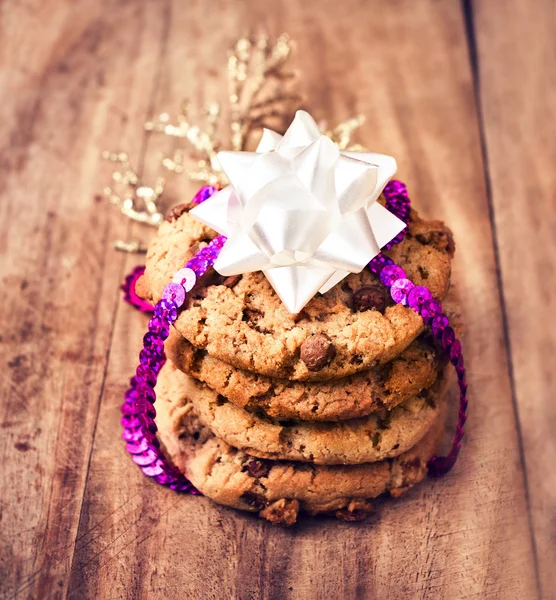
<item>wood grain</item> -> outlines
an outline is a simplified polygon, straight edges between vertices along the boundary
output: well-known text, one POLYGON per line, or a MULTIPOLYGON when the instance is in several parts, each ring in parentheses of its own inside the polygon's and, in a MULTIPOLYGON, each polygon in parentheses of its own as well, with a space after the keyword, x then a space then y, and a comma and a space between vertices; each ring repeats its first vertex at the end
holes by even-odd
POLYGON ((497 10, 496 3, 475 3, 478 88, 484 124, 484 138, 498 247, 501 280, 514 384, 514 396, 526 467, 528 499, 538 561, 540 593, 542 597, 550 597, 556 587, 556 459, 556 405, 554 401, 556 340, 553 316, 556 309, 556 117, 556 26, 554 1, 529 3, 513 0, 504 4, 504 11, 497 10))
POLYGON ((149 17, 145 7, 125 7, 109 2, 52 2, 31 4, 4 3, 2 27, 2 78, 0 190, 3 309, 1 313, 2 352, 2 516, 1 587, 8 597, 64 597, 71 564, 112 335, 124 262, 111 248, 113 237, 125 236, 127 225, 115 217, 113 209, 95 200, 101 179, 99 159, 101 148, 121 143, 139 155, 142 135, 134 125, 145 117, 159 58, 143 48, 155 31, 143 27, 149 17), (126 24, 126 32, 112 21, 115 9, 126 24))
MULTIPOLYGON (((287 599, 550 598, 553 590, 555 482, 549 471, 556 449, 549 429, 555 413, 549 394, 554 331, 537 323, 549 323, 553 277, 554 191, 554 79, 540 77, 537 62, 554 66, 548 3, 539 2, 523 30, 525 1, 511 0, 512 8, 501 23, 496 1, 472 6, 471 47, 461 4, 431 0, 295 2, 141 0, 136 2, 51 0, 21 3, 7 0, 0 9, 0 165, 0 270, 4 301, 1 319, 2 455, 0 533, 0 590, 6 598, 241 598, 287 599), (101 149, 127 149, 148 178, 154 176, 159 140, 146 138, 140 125, 151 113, 175 109, 186 96, 196 105, 226 96, 224 62, 227 51, 236 38, 247 32, 288 33, 297 41, 296 63, 310 112, 333 123, 360 112, 368 116, 359 140, 396 157, 415 204, 426 216, 443 218, 453 227, 458 245, 454 273, 468 330, 464 348, 469 369, 471 409, 461 461, 445 480, 427 482, 399 501, 380 501, 375 517, 355 526, 324 519, 305 520, 292 530, 281 529, 199 498, 180 496, 146 481, 125 454, 120 438, 119 405, 139 349, 146 318, 120 302, 119 282, 138 258, 118 255, 110 247, 114 238, 152 233, 130 229, 114 208, 94 199, 106 183, 109 170, 100 160, 101 149), (541 255, 533 241, 541 238, 550 251, 541 255)), ((182 178, 169 189, 173 200, 189 196, 195 189, 182 178)))

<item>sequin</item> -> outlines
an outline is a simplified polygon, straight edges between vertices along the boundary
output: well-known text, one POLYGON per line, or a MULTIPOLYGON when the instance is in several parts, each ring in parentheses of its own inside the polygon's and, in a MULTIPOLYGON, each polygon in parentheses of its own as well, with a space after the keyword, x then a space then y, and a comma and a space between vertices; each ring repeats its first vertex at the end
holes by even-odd
POLYGON ((123 428, 122 438, 127 442, 132 442, 140 440, 144 437, 141 428, 137 428, 131 429, 123 428))
POLYGON ((184 479, 179 479, 174 482, 169 484, 169 488, 178 492, 190 493, 192 489, 190 482, 184 479))
POLYGON ((212 240, 209 245, 216 247, 220 249, 222 248, 227 240, 226 236, 220 235, 212 240))
MULTIPOLYGON (((161 473, 153 476, 154 480, 158 483, 162 485, 169 485, 176 482, 178 478, 174 475, 166 471, 162 471, 161 473)), ((153 464, 155 465, 160 464, 158 461, 153 464)), ((147 474, 144 469, 143 470, 144 473, 147 474)), ((165 468, 169 468, 166 466, 165 464, 165 468)))
POLYGON ((151 464, 156 461, 159 457, 157 451, 150 449, 142 453, 132 456, 133 461, 140 466, 146 466, 151 464))
POLYGON ((152 332, 147 332, 143 338, 143 342, 144 348, 151 350, 161 355, 164 353, 164 341, 156 334, 152 332))
POLYGON ((165 362, 165 357, 159 354, 151 349, 143 349, 140 353, 139 357, 141 365, 145 365, 150 367, 152 369, 153 373, 158 374, 160 370, 165 362))
POLYGON ((420 313, 425 323, 429 324, 432 319, 437 316, 442 314, 442 307, 440 303, 436 299, 432 298, 423 303, 420 313))
POLYGON ((390 291, 392 298, 397 304, 407 305, 408 294, 415 287, 413 283, 408 279, 402 278, 403 279, 398 279, 391 285, 390 291))
POLYGON ((125 414, 121 419, 121 423, 124 428, 130 428, 128 429, 137 428, 141 428, 141 421, 137 415, 129 415, 125 414))
POLYGON ((455 338, 455 334, 453 328, 449 325, 444 328, 442 335, 442 342, 443 348, 447 351, 449 351, 453 342, 455 338))
POLYGON ((173 301, 178 308, 182 306, 185 300, 185 289, 179 283, 169 282, 164 288, 162 294, 162 298, 168 301, 173 301))
POLYGON ((157 378, 155 373, 149 365, 140 364, 136 370, 137 377, 142 379, 146 383, 152 387, 156 385, 157 378))
POLYGON ((440 339, 442 335, 444 329, 448 324, 448 319, 443 313, 433 318, 431 326, 433 335, 438 339, 440 339))
POLYGON ((400 267, 396 265, 391 265, 384 267, 380 275, 380 279, 383 284, 387 287, 391 287, 397 280, 401 280, 406 278, 405 271, 400 267))
POLYGON ((152 386, 145 382, 143 382, 137 386, 136 390, 137 396, 135 402, 145 401, 146 402, 154 403, 156 399, 156 395, 152 386))
POLYGON ((461 343, 458 339, 455 339, 452 344, 450 350, 449 354, 451 363, 455 366, 457 364, 459 356, 460 356, 462 348, 461 343))
POLYGON ((156 334, 163 339, 167 339, 169 332, 169 324, 162 317, 158 316, 153 316, 150 320, 148 326, 149 331, 156 334))
POLYGON ((432 294, 426 287, 422 286, 416 286, 412 288, 407 297, 407 303, 410 307, 419 313, 424 303, 432 298, 432 294))
POLYGON ((162 475, 164 472, 164 461, 158 460, 152 464, 148 466, 141 467, 142 472, 146 475, 150 477, 154 477, 162 475))
POLYGON ((149 431, 154 434, 157 430, 156 424, 152 418, 145 414, 138 417, 140 424, 141 428, 145 431, 149 431))
POLYGON ((138 397, 138 395, 135 387, 128 389, 125 393, 124 397, 126 402, 128 403, 132 403, 137 401, 138 397))
POLYGON ((214 186, 207 185, 200 188, 191 201, 195 204, 199 204, 205 201, 218 191, 214 186))
POLYGON ((121 406, 121 412, 126 415, 147 415, 153 419, 156 415, 156 411, 152 403, 144 400, 140 400, 135 403, 123 403, 121 406))
POLYGON ((186 267, 181 269, 174 275, 173 280, 174 283, 178 284, 184 288, 186 292, 189 292, 194 286, 197 278, 195 272, 191 269, 186 267))
POLYGON ((128 442, 126 445, 126 450, 131 454, 139 454, 149 450, 150 446, 148 441, 143 437, 136 441, 128 442))
POLYGON ((127 391, 125 395, 126 401, 127 403, 132 404, 142 401, 155 402, 155 394, 153 388, 143 381, 137 383, 136 387, 127 391))
POLYGON ((370 262, 368 266, 372 273, 379 275, 386 266, 394 265, 393 260, 383 254, 379 254, 373 258, 370 262))
POLYGON ((177 318, 177 307, 174 302, 163 299, 156 304, 154 311, 154 316, 165 318, 169 323, 173 323, 177 318))
POLYGON ((196 257, 187 263, 187 268, 192 269, 195 273, 197 277, 201 277, 206 272, 210 265, 209 261, 202 257, 196 257))
POLYGON ((462 380, 465 376, 465 371, 463 355, 460 354, 455 365, 454 365, 459 379, 462 380))

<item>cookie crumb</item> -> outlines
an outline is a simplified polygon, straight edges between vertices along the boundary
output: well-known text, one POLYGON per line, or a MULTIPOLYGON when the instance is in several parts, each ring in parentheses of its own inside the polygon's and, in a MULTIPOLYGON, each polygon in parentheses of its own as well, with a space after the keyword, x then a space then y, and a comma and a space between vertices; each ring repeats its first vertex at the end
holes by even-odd
POLYGON ((257 510, 262 510, 267 506, 267 502, 263 495, 248 491, 241 494, 241 499, 249 506, 257 510))
POLYGON ((296 522, 300 507, 298 501, 294 499, 289 499, 283 498, 274 502, 259 513, 260 516, 275 524, 288 525, 288 526, 292 525, 296 522))
POLYGON ((168 223, 178 219, 181 215, 188 211, 190 207, 190 203, 181 203, 171 208, 166 214, 165 219, 168 223))
POLYGON ((386 302, 383 288, 378 286, 367 286, 361 288, 354 293, 353 298, 353 307, 355 311, 360 312, 373 309, 383 313, 385 309, 386 302))
POLYGON ((349 522, 361 521, 367 518, 373 511, 373 505, 367 500, 353 500, 347 507, 338 510, 334 513, 337 519, 349 522))

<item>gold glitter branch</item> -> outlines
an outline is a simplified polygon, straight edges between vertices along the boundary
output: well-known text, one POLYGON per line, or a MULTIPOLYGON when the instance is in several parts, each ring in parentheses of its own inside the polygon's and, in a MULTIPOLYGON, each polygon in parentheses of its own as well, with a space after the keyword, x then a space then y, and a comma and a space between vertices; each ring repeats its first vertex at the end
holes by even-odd
MULTIPOLYGON (((223 188, 228 182, 216 159, 217 153, 223 148, 239 151, 247 149, 254 134, 265 127, 276 130, 284 130, 302 98, 291 87, 297 76, 286 68, 292 52, 292 42, 284 33, 272 44, 267 35, 254 38, 242 38, 237 41, 228 59, 227 70, 229 95, 227 111, 228 129, 223 124, 221 103, 209 102, 199 116, 202 126, 191 118, 189 102, 183 101, 174 123, 168 113, 163 113, 143 125, 148 133, 159 133, 179 141, 179 145, 170 156, 161 155, 160 164, 165 171, 186 174, 190 180, 223 188)), ((132 166, 126 153, 103 152, 102 157, 117 165, 112 174, 113 186, 105 188, 104 195, 131 220, 153 226, 159 225, 164 220, 158 203, 166 185, 165 177, 157 177, 152 187, 145 184, 132 166), (122 189, 121 195, 115 188, 122 189)), ((343 150, 362 151, 361 145, 350 145, 352 134, 364 121, 362 115, 348 120, 325 133, 343 150)), ((126 242, 119 240, 114 244, 117 249, 129 252, 144 252, 144 247, 137 241, 126 242)), ((326 122, 320 128, 326 130, 326 122)))
POLYGON ((228 60, 229 110, 230 114, 229 137, 222 131, 220 137, 222 106, 214 101, 206 106, 202 116, 205 121, 204 129, 191 121, 189 104, 184 102, 174 124, 167 113, 162 113, 156 120, 145 123, 145 130, 186 140, 196 161, 194 166, 187 168, 185 162, 187 155, 186 148, 177 148, 171 157, 163 157, 162 164, 168 170, 179 173, 185 172, 191 180, 212 185, 226 186, 228 182, 216 159, 217 152, 224 147, 237 151, 246 149, 253 133, 269 125, 272 119, 286 121, 293 111, 293 107, 302 100, 300 96, 288 89, 287 83, 295 77, 294 73, 286 71, 285 67, 292 50, 292 43, 286 35, 281 35, 273 45, 267 36, 260 36, 254 39, 242 38, 237 42, 228 60), (222 139, 222 134, 230 139, 222 139))
POLYGON ((295 73, 283 70, 292 51, 292 43, 286 35, 281 35, 273 46, 269 45, 269 38, 263 35, 254 41, 244 38, 238 41, 232 54, 228 60, 228 74, 231 111, 231 150, 236 151, 245 150, 251 131, 263 128, 272 117, 282 118, 290 115, 292 111, 287 110, 301 101, 301 97, 286 90, 284 85, 288 80, 295 79, 295 73), (270 91, 268 84, 274 83, 270 91))
POLYGON ((360 144, 350 144, 352 136, 355 130, 359 128, 365 121, 364 115, 359 115, 341 123, 331 130, 328 130, 324 133, 337 145, 340 150, 344 150, 358 152, 363 152, 367 150, 360 144))
POLYGON ((111 153, 106 151, 102 153, 102 158, 119 165, 119 168, 112 173, 112 179, 117 186, 123 186, 125 191, 121 196, 110 187, 104 188, 104 194, 114 205, 118 206, 124 215, 135 221, 158 227, 164 217, 158 211, 157 202, 164 189, 165 181, 161 176, 157 178, 154 187, 150 187, 143 184, 135 170, 133 169, 126 153, 111 153))

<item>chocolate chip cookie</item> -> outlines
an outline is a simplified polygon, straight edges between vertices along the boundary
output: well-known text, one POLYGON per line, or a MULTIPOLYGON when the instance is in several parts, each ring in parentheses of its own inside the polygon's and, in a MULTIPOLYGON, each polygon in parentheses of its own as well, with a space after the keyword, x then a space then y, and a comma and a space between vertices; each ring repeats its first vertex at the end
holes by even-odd
POLYGON ((365 416, 380 409, 390 409, 432 385, 436 378, 439 364, 438 355, 428 338, 419 338, 390 363, 340 379, 318 382, 303 382, 272 378, 236 368, 210 356, 206 351, 196 348, 174 330, 165 344, 167 355, 180 369, 204 383, 239 407, 252 411, 262 411, 269 416, 279 420, 337 421, 365 416))
POLYGON ((363 465, 315 465, 293 462, 258 459, 236 449, 215 437, 201 424, 183 386, 184 375, 169 362, 160 373, 157 389, 157 421, 160 438, 169 458, 192 482, 203 494, 221 504, 256 513, 272 522, 289 525, 295 522, 300 510, 310 514, 325 513, 350 521, 362 519, 373 509, 369 500, 386 492, 395 497, 400 496, 426 476, 426 464, 435 451, 443 430, 441 413, 420 442, 410 450, 395 458, 363 465))
MULTIPOLYGON (((262 411, 276 420, 337 421, 365 416, 380 409, 390 409, 433 385, 441 363, 445 360, 427 331, 390 363, 343 378, 327 381, 303 382, 272 378, 236 368, 210 356, 206 351, 195 347, 173 329, 166 343, 166 354, 181 370, 204 383, 236 405, 251 411, 262 411)), ((462 334, 461 320, 455 289, 452 285, 443 306, 458 336, 462 334)))
MULTIPOLYGON (((347 376, 388 362, 401 353, 423 330, 423 320, 412 309, 393 304, 377 278, 366 269, 358 274, 351 274, 324 295, 317 294, 298 315, 289 313, 261 272, 250 273, 230 280, 217 277, 211 282, 195 289, 175 324, 177 331, 196 347, 206 350, 211 356, 238 368, 273 377, 297 380, 324 380, 347 376)), ((424 221, 412 210, 412 222, 403 242, 390 251, 416 285, 425 284, 437 298, 443 299, 448 291, 453 244, 445 243, 452 238, 449 231, 442 223, 424 221)), ((187 260, 190 246, 195 243, 205 243, 215 234, 196 221, 186 212, 176 219, 163 223, 149 248, 145 273, 137 290, 153 302, 159 300, 164 286, 187 260)))
POLYGON ((277 422, 261 414, 255 414, 236 406, 204 384, 184 374, 182 385, 202 424, 209 428, 213 434, 233 446, 253 456, 269 459, 290 460, 320 464, 358 464, 374 462, 397 456, 408 450, 422 438, 435 421, 440 409, 440 403, 435 400, 441 393, 439 380, 433 387, 417 396, 407 400, 390 411, 384 409, 365 417, 332 423, 310 423, 299 421, 277 422))

